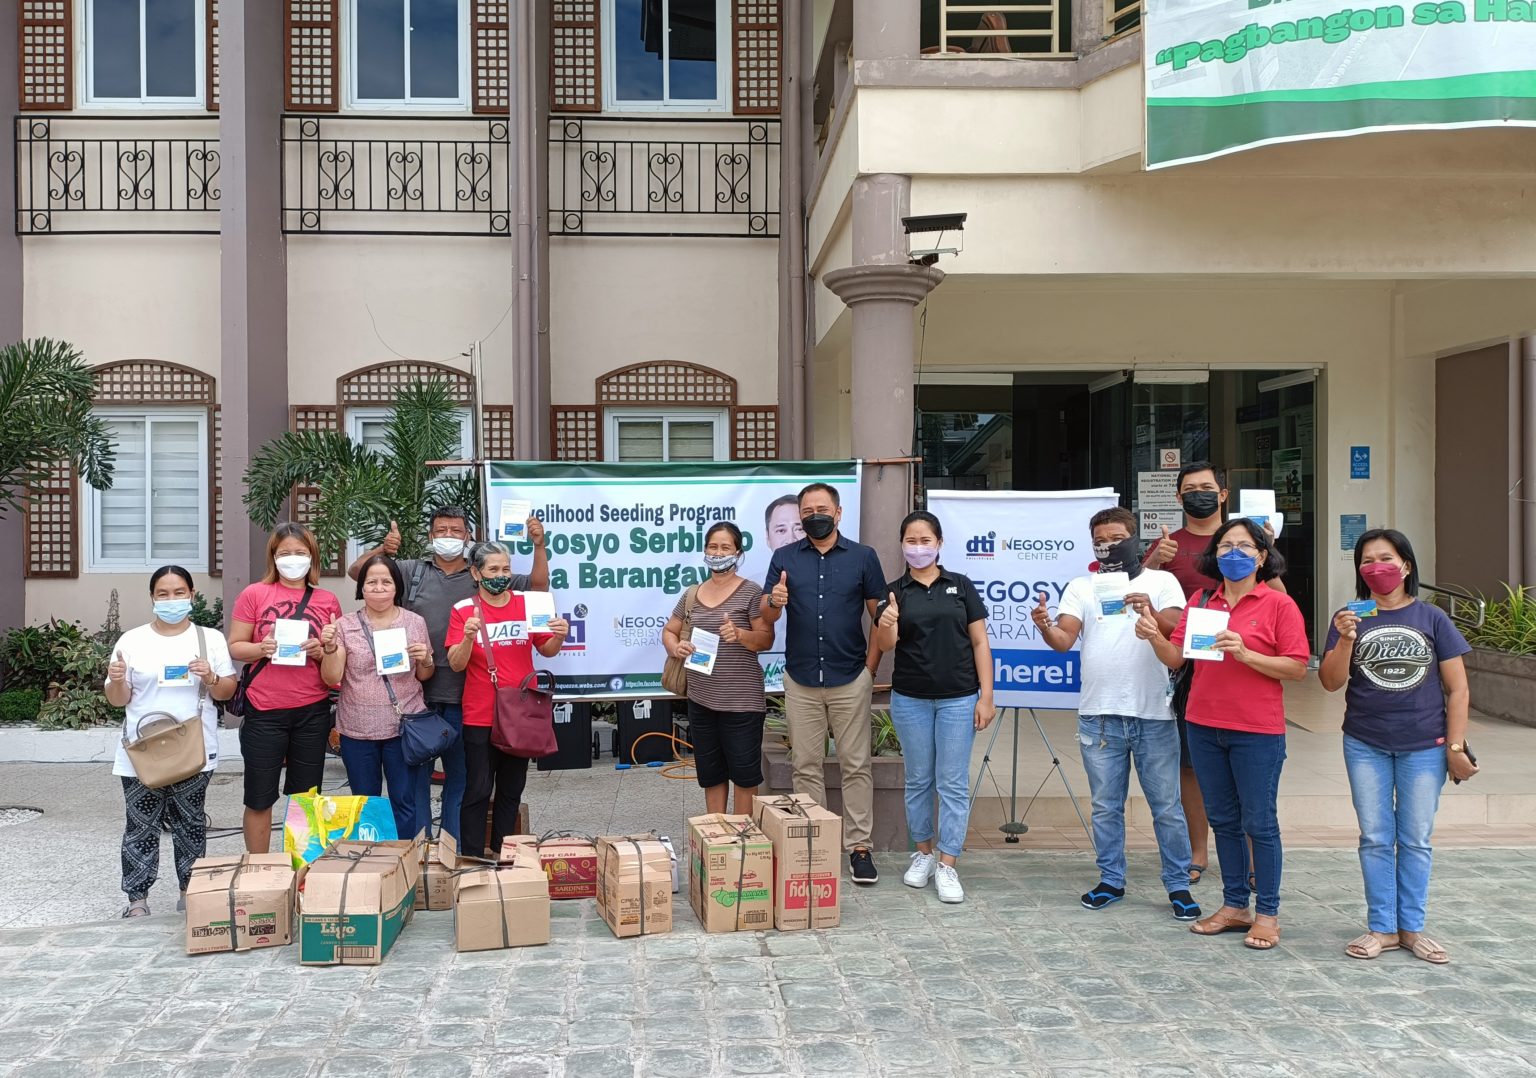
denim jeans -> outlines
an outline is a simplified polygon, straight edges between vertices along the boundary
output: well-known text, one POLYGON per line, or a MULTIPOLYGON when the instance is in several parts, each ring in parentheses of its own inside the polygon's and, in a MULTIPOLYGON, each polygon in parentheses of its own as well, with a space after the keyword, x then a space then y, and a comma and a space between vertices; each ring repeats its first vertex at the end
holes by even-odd
MULTIPOLYGON (((466 775, 462 726, 462 706, 454 704, 428 703, 430 707, 446 720, 459 735, 440 757, 444 776, 439 829, 458 840, 459 824, 466 783, 466 775)), ((432 768, 429 763, 427 782, 423 789, 420 811, 422 820, 427 821, 430 834, 431 810, 430 791, 431 787, 430 774, 432 768)))
POLYGON ((1446 751, 1442 745, 1412 752, 1389 752, 1344 735, 1344 757, 1361 832, 1359 848, 1371 932, 1422 932, 1432 863, 1431 837, 1440 794, 1447 777, 1446 751))
POLYGON ((1082 760, 1089 782, 1092 801, 1093 840, 1102 883, 1121 889, 1125 884, 1125 810, 1132 762, 1151 813, 1161 858, 1163 887, 1169 893, 1188 889, 1192 849, 1180 797, 1180 740, 1175 722, 1168 720, 1151 720, 1119 715, 1081 715, 1078 730, 1082 760))
POLYGON ((1189 723, 1187 729, 1190 752, 1211 827, 1214 832, 1224 888, 1224 905, 1246 910, 1255 889, 1248 886, 1246 835, 1252 842, 1257 914, 1271 916, 1278 915, 1282 860, 1282 849, 1277 814, 1278 783, 1286 753, 1285 735, 1221 729, 1189 723))
POLYGON ((426 765, 411 766, 406 764, 399 737, 382 740, 357 739, 342 735, 340 739, 340 753, 348 778, 348 785, 354 795, 380 796, 387 781, 389 799, 400 838, 413 837, 427 825, 419 812, 423 788, 429 784, 430 778, 426 765))
POLYGON ((975 734, 975 710, 979 695, 936 700, 915 698, 892 692, 890 713, 901 743, 905 767, 905 805, 910 838, 914 843, 933 841, 937 832, 937 852, 957 858, 963 851, 969 816, 969 784, 971 755, 975 734), (936 794, 939 803, 936 829, 934 805, 936 794))

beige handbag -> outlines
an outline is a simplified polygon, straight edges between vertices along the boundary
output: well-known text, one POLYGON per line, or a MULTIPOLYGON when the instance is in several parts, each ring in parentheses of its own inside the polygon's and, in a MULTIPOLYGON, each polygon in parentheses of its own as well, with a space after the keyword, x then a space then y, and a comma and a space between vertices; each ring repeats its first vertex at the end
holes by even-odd
MULTIPOLYGON (((208 762, 202 714, 207 686, 199 679, 197 707, 193 717, 181 720, 166 712, 149 712, 139 717, 131 740, 125 727, 122 743, 133 765, 139 782, 151 789, 164 788, 186 780, 203 771, 208 762)), ((202 626, 196 626, 199 659, 207 660, 202 626)))
MULTIPOLYGON (((675 658, 669 655, 665 662, 661 678, 662 687, 668 692, 679 697, 687 697, 687 677, 684 660, 675 658)), ((696 602, 699 585, 695 584, 690 587, 685 594, 681 628, 678 635, 681 642, 691 640, 692 626, 691 620, 696 602)))

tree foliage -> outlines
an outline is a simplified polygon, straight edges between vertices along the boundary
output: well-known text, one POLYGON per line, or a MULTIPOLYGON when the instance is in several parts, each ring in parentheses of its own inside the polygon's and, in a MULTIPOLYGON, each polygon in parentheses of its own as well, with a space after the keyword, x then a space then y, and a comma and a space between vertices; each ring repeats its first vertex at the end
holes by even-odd
POLYGON ((41 338, 13 343, 0 350, 0 502, 0 516, 24 509, 29 489, 46 483, 51 468, 64 460, 70 462, 93 489, 108 489, 112 484, 115 452, 104 420, 92 412, 95 387, 93 373, 77 349, 65 342, 41 338))

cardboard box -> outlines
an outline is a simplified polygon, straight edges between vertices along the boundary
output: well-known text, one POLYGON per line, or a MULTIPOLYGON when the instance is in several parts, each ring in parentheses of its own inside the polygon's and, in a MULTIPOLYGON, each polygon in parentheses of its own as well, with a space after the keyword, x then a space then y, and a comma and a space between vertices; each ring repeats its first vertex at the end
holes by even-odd
POLYGON ((420 839, 373 842, 337 842, 305 870, 299 900, 300 963, 307 965, 379 965, 414 912, 417 883, 421 873, 424 843, 420 839))
POLYGON ((593 898, 598 895, 598 854, 594 840, 579 836, 562 836, 549 838, 542 841, 530 835, 507 836, 500 852, 500 861, 513 861, 516 846, 535 847, 550 882, 550 897, 555 900, 593 898))
POLYGON ((771 928, 773 921, 774 852, 772 845, 748 815, 709 814, 688 820, 689 897, 691 907, 707 932, 751 931, 771 928))
POLYGON ((186 949, 188 954, 241 951, 287 945, 293 941, 293 921, 297 878, 287 852, 201 858, 194 862, 186 894, 186 949))
POLYGON ((597 841, 598 873, 597 905, 599 912, 616 936, 621 938, 670 932, 672 925, 670 859, 666 849, 654 835, 600 837, 597 841))
POLYGON ((833 927, 840 923, 839 893, 842 855, 842 819, 803 795, 793 794, 755 799, 751 817, 772 844, 774 852, 774 925, 781 930, 833 927))
POLYGON ((547 944, 550 940, 550 910, 549 881, 532 847, 519 847, 514 864, 471 869, 455 877, 454 926, 456 949, 461 952, 547 944))
POLYGON ((419 910, 440 911, 452 910, 454 903, 454 873, 464 862, 458 853, 456 844, 452 836, 443 831, 438 841, 424 844, 421 873, 416 886, 415 908, 419 910))
MULTIPOLYGON (((673 842, 667 834, 657 836, 659 840, 667 850, 671 859, 672 885, 672 893, 677 894, 680 890, 681 875, 680 870, 680 860, 673 842)), ((683 850, 686 854, 686 844, 683 850)))

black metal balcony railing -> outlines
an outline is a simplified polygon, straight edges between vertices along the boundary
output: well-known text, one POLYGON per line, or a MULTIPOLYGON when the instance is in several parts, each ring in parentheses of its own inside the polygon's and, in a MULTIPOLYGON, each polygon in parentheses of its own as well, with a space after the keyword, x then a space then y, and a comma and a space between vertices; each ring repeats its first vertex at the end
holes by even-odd
POLYGON ((283 117, 283 183, 284 231, 299 234, 320 233, 506 236, 510 233, 507 119, 344 117, 304 116, 283 117), (434 138, 388 137, 392 132, 431 130, 434 138))
POLYGON ((779 174, 780 135, 779 121, 758 119, 608 119, 557 117, 550 122, 550 173, 548 222, 550 234, 777 237, 780 227, 779 174))
POLYGON ((15 118, 16 170, 16 230, 18 234, 181 233, 218 233, 220 155, 216 120, 184 117, 135 117, 130 126, 111 118, 20 115, 15 118), (116 135, 125 130, 146 136, 116 135))

